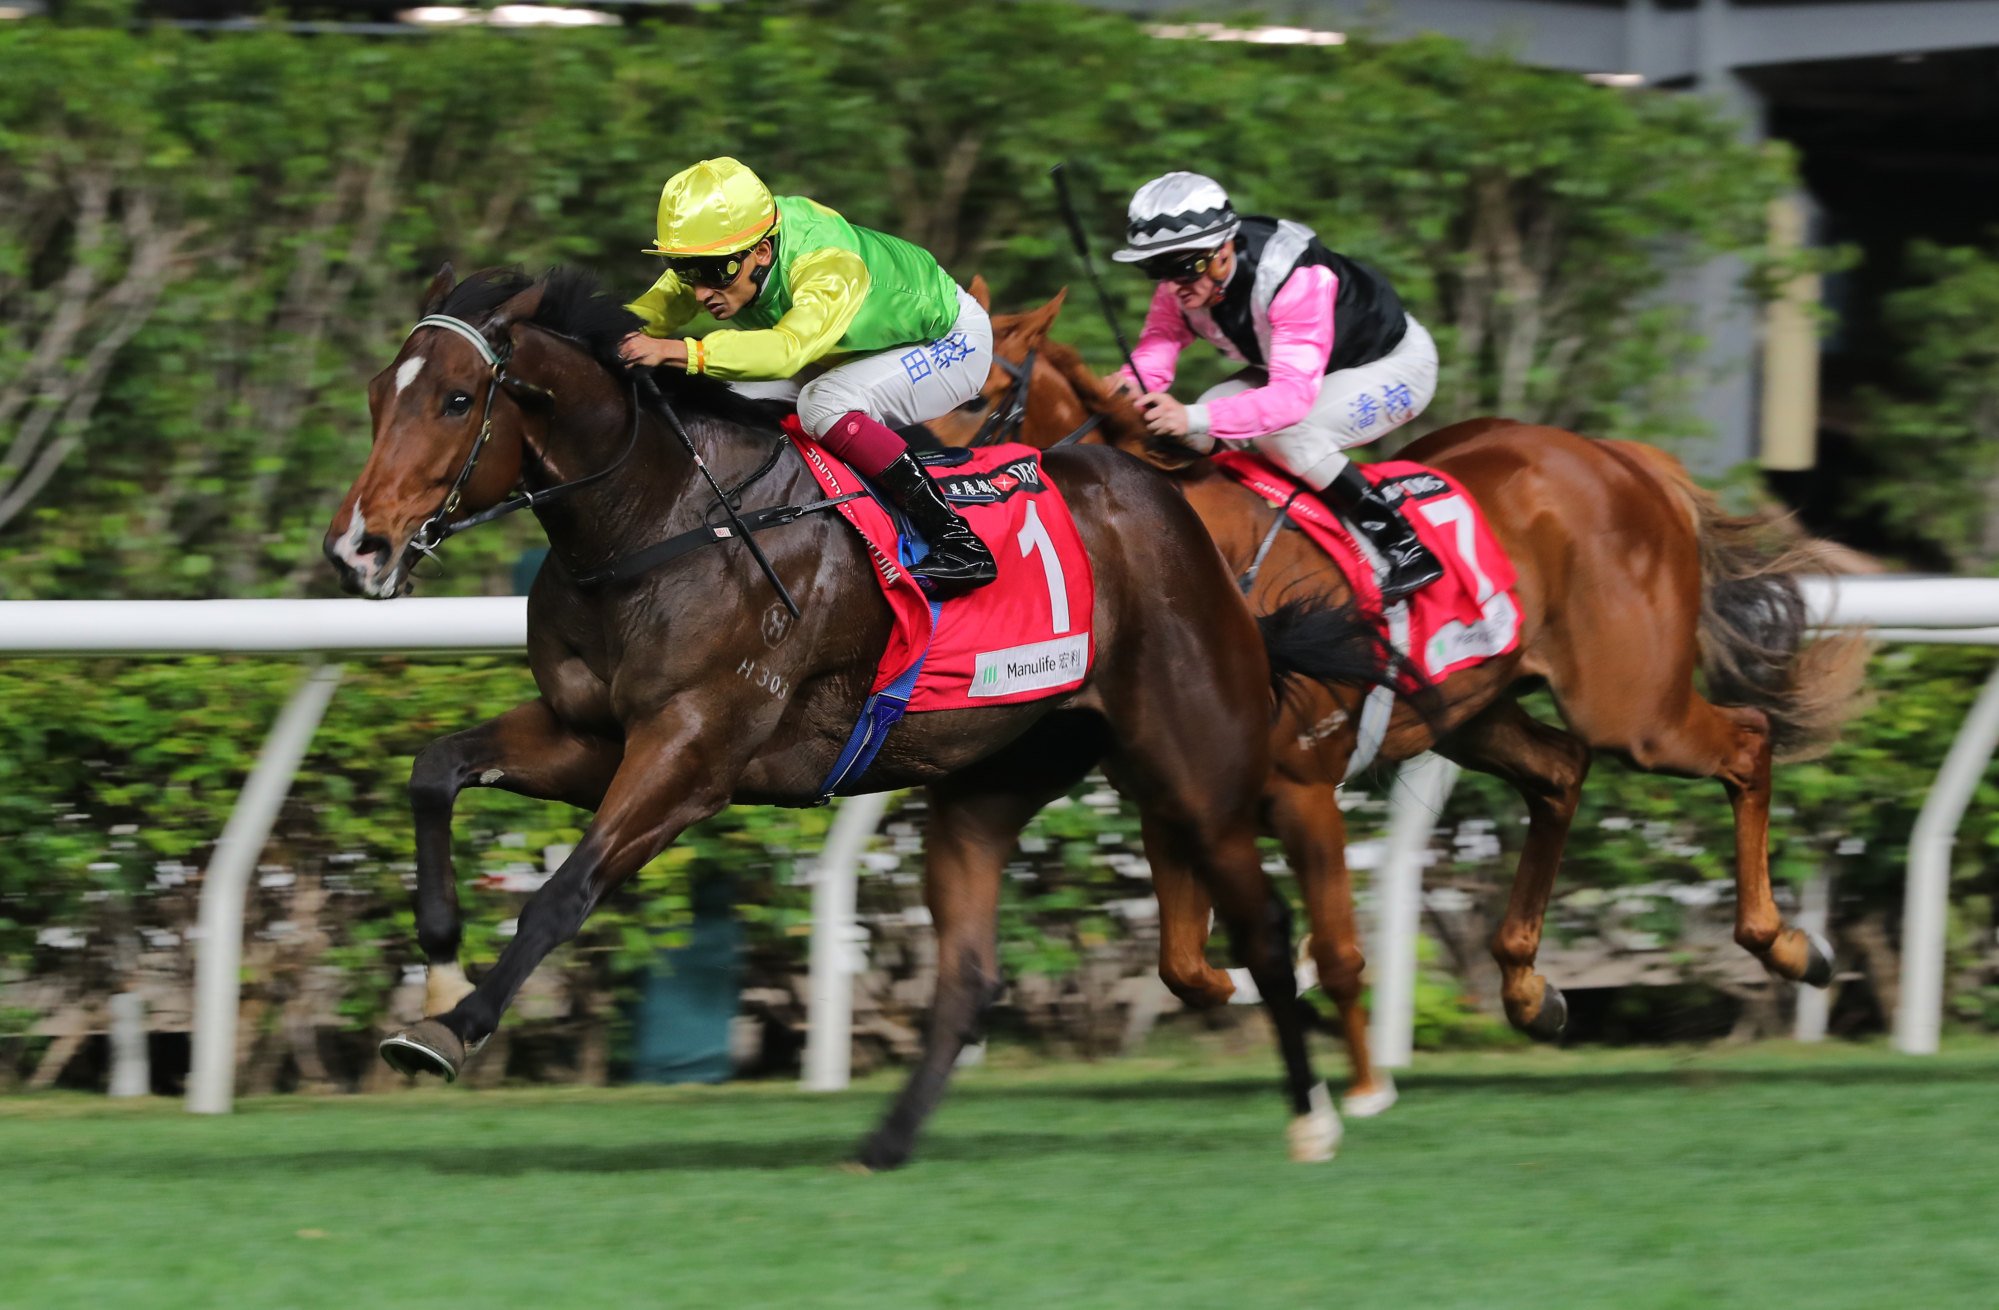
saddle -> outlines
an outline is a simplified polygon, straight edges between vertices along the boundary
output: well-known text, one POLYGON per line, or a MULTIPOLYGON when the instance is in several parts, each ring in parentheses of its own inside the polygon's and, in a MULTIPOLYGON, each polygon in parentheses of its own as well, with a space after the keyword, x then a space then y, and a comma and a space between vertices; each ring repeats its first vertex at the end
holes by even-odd
MULTIPOLYGON (((907 571, 926 549, 891 505, 871 494, 835 507, 860 536, 895 622, 872 688, 845 752, 821 788, 826 797, 852 790, 902 714, 1010 705, 1062 694, 1083 684, 1093 661, 1094 572, 1065 499, 1043 472, 1039 452, 1022 444, 921 452, 919 459, 947 498, 995 555, 999 572, 995 582, 949 600, 932 601, 907 571)), ((828 496, 868 489, 867 481, 791 423, 786 431, 828 496)))

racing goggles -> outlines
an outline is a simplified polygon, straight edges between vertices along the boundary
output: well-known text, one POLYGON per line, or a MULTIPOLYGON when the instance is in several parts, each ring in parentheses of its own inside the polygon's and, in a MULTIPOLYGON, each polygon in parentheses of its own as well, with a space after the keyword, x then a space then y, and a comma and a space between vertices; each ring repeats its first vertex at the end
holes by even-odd
POLYGON ((1222 252, 1218 248, 1210 251, 1174 251, 1151 257, 1138 263, 1139 270, 1152 281, 1188 285, 1204 274, 1222 252))
POLYGON ((664 256, 665 267, 687 285, 718 290, 733 286, 754 252, 754 245, 750 250, 717 256, 664 256))

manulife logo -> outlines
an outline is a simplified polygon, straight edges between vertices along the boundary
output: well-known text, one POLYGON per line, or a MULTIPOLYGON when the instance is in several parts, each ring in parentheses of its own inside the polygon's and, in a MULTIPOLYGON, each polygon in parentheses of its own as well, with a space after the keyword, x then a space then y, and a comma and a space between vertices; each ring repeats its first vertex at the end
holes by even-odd
POLYGON ((1067 687, 1082 681, 1089 668, 1089 634, 1076 633, 1049 640, 996 651, 979 653, 976 657, 974 674, 967 694, 972 697, 994 697, 1030 691, 1067 687))

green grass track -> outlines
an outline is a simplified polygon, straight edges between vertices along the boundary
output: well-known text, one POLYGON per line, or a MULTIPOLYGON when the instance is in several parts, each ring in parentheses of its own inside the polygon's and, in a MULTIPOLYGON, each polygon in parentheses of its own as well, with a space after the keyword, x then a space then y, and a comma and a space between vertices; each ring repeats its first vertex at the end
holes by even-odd
POLYGON ((1979 1043, 1921 1061, 1854 1046, 1628 1053, 1518 1052, 1423 1058, 1387 1117, 1351 1124, 1339 1160, 1328 1167, 1288 1165, 1270 1057, 1148 1058, 1100 1064, 967 1071, 912 1168, 890 1176, 852 1176, 834 1167, 880 1107, 890 1082, 819 1098, 777 1084, 691 1089, 465 1091, 445 1088, 385 1097, 253 1100, 229 1118, 191 1118, 171 1102, 123 1103, 65 1095, 0 1100, 0 1304, 9 1310, 341 1307, 734 1307, 1278 1308, 1859 1307, 1999 1307, 1999 1045, 1979 1043))

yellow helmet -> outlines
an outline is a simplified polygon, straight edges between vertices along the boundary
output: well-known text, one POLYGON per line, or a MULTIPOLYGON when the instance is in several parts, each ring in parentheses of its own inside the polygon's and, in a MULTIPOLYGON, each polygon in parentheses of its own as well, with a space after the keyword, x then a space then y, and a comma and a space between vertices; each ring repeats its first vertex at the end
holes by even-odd
POLYGON ((646 252, 673 258, 724 256, 751 249, 777 226, 778 216, 773 195, 753 171, 733 157, 702 160, 672 177, 664 185, 658 207, 656 244, 646 252))

